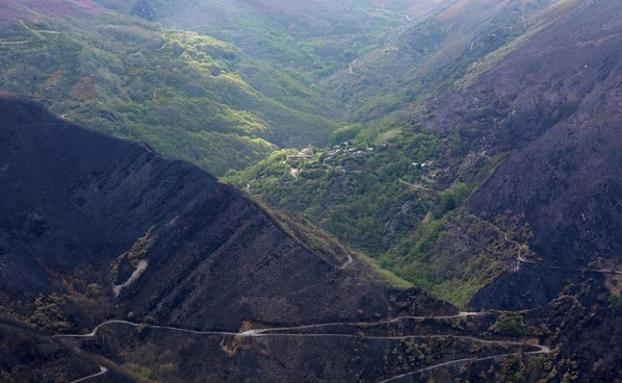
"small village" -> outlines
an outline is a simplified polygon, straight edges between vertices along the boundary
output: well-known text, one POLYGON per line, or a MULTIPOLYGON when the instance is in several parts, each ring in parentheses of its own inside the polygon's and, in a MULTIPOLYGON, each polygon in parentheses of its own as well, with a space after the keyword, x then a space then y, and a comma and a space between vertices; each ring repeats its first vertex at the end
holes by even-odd
MULTIPOLYGON (((341 144, 333 146, 332 148, 327 150, 310 145, 295 154, 288 154, 286 158, 288 163, 294 163, 300 160, 311 162, 317 161, 325 164, 330 165, 350 159, 369 157, 373 156, 378 150, 386 149, 389 145, 385 144, 379 147, 370 145, 364 148, 355 145, 347 140, 341 144)), ((434 161, 426 161, 424 162, 413 162, 412 166, 420 168, 425 168, 433 165, 434 161)))
POLYGON ((358 173, 362 171, 353 165, 359 162, 357 160, 370 157, 374 155, 377 148, 370 146, 363 148, 356 146, 346 141, 339 145, 336 145, 329 149, 323 149, 311 146, 311 145, 297 153, 287 155, 286 160, 287 164, 291 167, 290 174, 296 178, 301 172, 300 168, 303 164, 307 166, 318 165, 322 165, 332 169, 341 174, 358 173))
POLYGON ((311 160, 320 159, 322 163, 326 163, 328 164, 333 162, 338 158, 342 159, 364 157, 373 154, 375 149, 372 145, 365 148, 361 148, 352 144, 348 141, 346 141, 341 144, 333 146, 330 150, 324 150, 310 145, 306 148, 295 154, 287 155, 287 161, 304 160, 311 160))
MULTIPOLYGON (((378 154, 388 147, 386 143, 380 146, 371 146, 362 147, 348 141, 346 141, 339 145, 336 145, 328 149, 317 148, 310 145, 296 153, 286 155, 285 163, 290 167, 289 172, 293 178, 298 178, 303 172, 303 168, 305 173, 311 172, 324 171, 328 169, 332 170, 337 174, 362 174, 364 171, 364 160, 368 159, 378 154)), ((434 185, 434 178, 442 171, 438 169, 434 169, 434 161, 411 162, 412 169, 418 173, 420 177, 419 182, 409 182, 400 178, 399 182, 418 191, 432 192, 435 190, 426 185, 434 185)))

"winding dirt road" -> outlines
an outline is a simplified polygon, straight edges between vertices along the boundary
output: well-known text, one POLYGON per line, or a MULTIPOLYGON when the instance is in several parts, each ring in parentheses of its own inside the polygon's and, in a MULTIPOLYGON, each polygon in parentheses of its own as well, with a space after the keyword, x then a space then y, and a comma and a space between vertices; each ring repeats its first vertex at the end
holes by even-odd
POLYGON ((564 267, 552 266, 548 266, 549 268, 557 270, 565 270, 586 273, 594 273, 607 274, 622 275, 622 271, 615 270, 611 269, 602 269, 580 268, 572 268, 564 267))
POLYGON ((348 252, 347 255, 347 261, 339 268, 342 270, 346 268, 352 264, 353 263, 353 259, 352 255, 348 252))
POLYGON ((388 319, 383 321, 367 322, 332 322, 316 324, 294 326, 288 327, 278 327, 248 330, 241 333, 242 335, 247 334, 271 334, 275 335, 280 331, 292 331, 309 329, 330 327, 347 326, 363 326, 384 325, 409 320, 420 321, 428 319, 437 320, 447 320, 489 315, 491 313, 483 310, 483 312, 459 312, 458 314, 442 316, 402 316, 388 319))
POLYGON ((354 70, 354 66, 357 65, 359 58, 357 57, 356 59, 352 61, 349 65, 349 74, 352 75, 359 76, 363 76, 363 74, 355 72, 354 70))
POLYGON ((402 179, 399 179, 398 182, 407 186, 408 186, 417 191, 428 192, 436 192, 436 190, 422 185, 410 183, 402 179))
POLYGON ((103 366, 99 366, 100 370, 100 371, 94 374, 69 382, 72 383, 77 383, 92 379, 105 374, 109 371, 108 370, 107 368, 103 366))
MULTIPOLYGON (((518 352, 519 353, 508 353, 478 358, 464 358, 445 362, 423 368, 413 371, 401 374, 378 382, 379 383, 385 383, 394 382, 400 379, 413 376, 436 369, 469 362, 480 362, 490 360, 502 359, 508 357, 520 355, 522 353, 518 352)), ((541 345, 533 345, 534 347, 538 347, 538 350, 525 353, 522 355, 528 355, 547 354, 552 352, 551 348, 541 345)))
MULTIPOLYGON (((310 336, 314 334, 290 334, 278 333, 280 331, 293 331, 317 328, 343 326, 360 326, 381 325, 408 320, 424 320, 428 319, 437 320, 446 320, 488 315, 491 313, 483 310, 483 312, 459 312, 458 314, 441 316, 401 316, 382 321, 368 322, 332 322, 315 324, 284 327, 272 327, 248 330, 241 332, 211 331, 205 331, 186 329, 168 326, 154 325, 150 324, 133 322, 125 320, 108 320, 101 323, 94 328, 91 332, 83 334, 58 334, 51 336, 54 338, 88 338, 95 337, 100 329, 107 326, 116 324, 125 325, 133 327, 145 327, 155 329, 167 330, 199 335, 220 335, 249 337, 265 335, 287 335, 292 336, 297 335, 310 336)), ((314 335, 347 335, 349 334, 316 334, 314 335)), ((403 338, 414 337, 412 336, 404 336, 403 338)), ((372 337, 370 336, 358 336, 361 337, 372 337)), ((423 337, 432 337, 430 336, 420 336, 423 337)))
MULTIPOLYGON (((611 275, 622 275, 622 271, 611 269, 603 268, 599 269, 589 268, 578 268, 566 267, 550 265, 546 265, 545 263, 525 258, 522 254, 519 253, 514 264, 513 271, 516 272, 520 272, 520 268, 521 264, 525 264, 536 265, 554 270, 562 270, 586 273, 613 274, 611 275)), ((524 245, 514 240, 510 238, 510 234, 506 232, 503 232, 505 240, 513 243, 519 246, 524 245)), ((502 232, 499 228, 496 229, 502 232)))
MULTIPOLYGON (((106 326, 117 325, 122 325, 134 327, 140 327, 177 332, 195 335, 220 336, 229 336, 254 338, 263 337, 297 337, 356 338, 382 340, 435 339, 451 337, 457 339, 484 344, 538 348, 521 354, 526 355, 548 354, 552 351, 549 347, 524 341, 496 340, 450 334, 389 336, 354 334, 326 333, 297 333, 291 331, 341 326, 361 326, 380 325, 408 320, 446 320, 488 315, 491 312, 459 312, 458 314, 441 316, 403 316, 375 322, 334 322, 295 326, 252 329, 240 332, 214 331, 203 331, 133 322, 125 320, 108 320, 97 325, 91 332, 84 334, 61 334, 53 335, 53 338, 90 338, 95 337, 100 329, 106 326)), ((401 374, 379 382, 384 383, 396 381, 402 378, 419 374, 439 368, 467 362, 476 362, 497 359, 501 359, 506 357, 520 355, 521 351, 478 358, 472 357, 449 361, 401 374)), ((108 370, 100 365, 100 372, 77 380, 70 383, 78 383, 105 374, 108 370)))
MULTIPOLYGON (((611 274, 616 275, 622 275, 622 271, 610 269, 577 268, 548 265, 530 260, 526 259, 519 255, 516 260, 517 265, 524 263, 536 265, 555 270, 562 270, 586 273, 611 274)), ((515 268, 516 271, 520 271, 520 265, 515 268)))

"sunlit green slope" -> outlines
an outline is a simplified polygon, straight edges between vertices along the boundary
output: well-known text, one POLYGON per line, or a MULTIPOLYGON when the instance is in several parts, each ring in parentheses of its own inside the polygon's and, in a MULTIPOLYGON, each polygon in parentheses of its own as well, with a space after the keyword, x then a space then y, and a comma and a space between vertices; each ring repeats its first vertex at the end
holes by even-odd
POLYGON ((290 75, 276 68, 260 67, 256 71, 276 87, 256 87, 249 84, 246 73, 253 67, 246 55, 232 45, 198 33, 164 28, 160 25, 102 10, 98 13, 76 17, 46 13, 46 8, 4 22, 0 31, 0 89, 41 101, 66 119, 125 138, 147 142, 166 156, 190 160, 217 175, 252 164, 279 145, 322 144, 336 127, 329 99, 320 97, 314 90, 304 88, 290 75))

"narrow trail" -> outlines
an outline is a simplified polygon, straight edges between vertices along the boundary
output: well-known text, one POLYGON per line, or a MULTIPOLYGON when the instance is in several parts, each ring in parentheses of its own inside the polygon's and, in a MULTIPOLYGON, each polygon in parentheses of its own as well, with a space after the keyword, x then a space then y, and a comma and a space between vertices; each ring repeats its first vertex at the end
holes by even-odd
POLYGON ((604 268, 604 269, 581 268, 563 267, 561 266, 547 265, 543 263, 530 260, 526 259, 519 255, 517 258, 517 266, 515 267, 515 271, 520 271, 520 264, 524 263, 529 264, 538 265, 547 268, 555 270, 562 270, 586 273, 611 274, 616 275, 622 275, 622 271, 604 268))
POLYGON ((355 338, 364 339, 387 340, 432 339, 452 338, 485 344, 494 344, 506 346, 520 346, 535 347, 544 350, 550 350, 548 347, 523 341, 519 341, 496 339, 486 339, 468 335, 442 334, 412 335, 378 335, 348 334, 276 332, 271 331, 292 331, 323 327, 371 324, 381 324, 392 323, 407 319, 451 319, 464 318, 470 316, 480 316, 485 314, 465 312, 451 316, 423 317, 405 317, 395 318, 389 321, 375 322, 357 322, 323 323, 303 326, 281 327, 276 327, 246 330, 241 332, 223 331, 210 331, 192 330, 169 326, 162 326, 132 322, 124 320, 110 320, 101 323, 90 332, 86 334, 58 334, 51 337, 56 338, 94 338, 102 327, 113 325, 121 325, 133 327, 143 327, 158 330, 164 330, 196 335, 219 336, 232 336, 246 338, 283 337, 318 338, 322 337, 331 338, 355 338))
POLYGON ((18 22, 28 31, 41 40, 46 40, 46 37, 42 35, 44 34, 59 35, 62 33, 58 31, 49 30, 37 29, 30 28, 22 19, 18 22))
POLYGON ((552 352, 551 348, 541 345, 532 345, 539 348, 537 351, 534 351, 523 353, 518 352, 501 354, 478 358, 465 358, 444 362, 402 374, 377 382, 378 383, 385 383, 394 382, 400 379, 413 376, 436 369, 469 362, 479 362, 491 360, 501 359, 513 356, 524 355, 530 355, 547 354, 552 352))
MULTIPOLYGON (((52 336, 55 338, 91 338, 96 336, 99 330, 103 327, 111 325, 123 325, 133 327, 141 327, 196 335, 217 336, 232 336, 245 338, 276 337, 306 337, 351 338, 381 340, 435 339, 451 338, 464 340, 484 344, 491 344, 507 346, 522 346, 539 348, 539 352, 550 352, 549 348, 545 346, 524 341, 503 340, 495 339, 486 339, 468 335, 442 334, 412 335, 396 335, 392 336, 378 335, 351 334, 329 333, 299 333, 269 332, 272 331, 293 331, 321 327, 328 327, 334 325, 347 325, 352 324, 347 322, 341 323, 331 323, 301 326, 274 328, 253 329, 240 332, 216 331, 207 331, 193 330, 168 326, 163 326, 132 322, 123 320, 111 320, 102 323, 89 333, 85 334, 61 334, 52 336)), ((430 317, 404 317, 407 318, 434 318, 438 319, 453 318, 463 318, 466 316, 458 314, 454 316, 430 317)), ((366 322, 373 324, 384 324, 388 322, 366 322)), ((398 320, 402 320, 405 318, 395 318, 394 322, 398 320)), ((358 325, 365 322, 352 322, 358 325)))
POLYGON ((31 42, 28 40, 10 41, 6 41, 0 40, 0 46, 8 46, 17 45, 21 45, 31 42))
POLYGON ((571 268, 567 267, 551 266, 547 266, 548 268, 558 270, 564 270, 589 273, 611 274, 618 275, 622 275, 622 271, 615 270, 611 269, 602 269, 580 268, 571 268))
MULTIPOLYGON (((294 326, 253 329, 240 332, 216 331, 203 331, 133 322, 124 320, 111 320, 105 321, 96 326, 91 332, 84 334, 58 334, 51 337, 56 338, 94 338, 102 327, 113 325, 122 325, 134 327, 144 327, 159 330, 163 330, 202 336, 230 336, 250 338, 271 337, 324 338, 349 338, 379 340, 439 339, 446 338, 452 338, 477 343, 504 346, 525 347, 538 348, 534 351, 507 353, 478 358, 472 357, 448 361, 398 375, 378 382, 379 383, 387 383, 443 367, 469 362, 475 362, 505 358, 509 356, 547 354, 553 352, 547 346, 527 341, 500 340, 479 338, 474 336, 447 334, 419 335, 401 335, 391 336, 331 333, 306 333, 284 332, 327 327, 346 326, 364 326, 388 324, 409 320, 447 320, 489 315, 493 312, 483 311, 485 312, 459 312, 458 314, 441 316, 403 316, 375 322, 334 322, 294 326)), ((72 382, 77 383, 105 374, 108 370, 100 365, 100 372, 72 382)))
POLYGON ((363 74, 355 72, 354 69, 354 67, 357 63, 359 58, 357 58, 349 64, 349 73, 350 75, 363 76, 363 74))
POLYGON ((219 331, 204 331, 185 329, 168 326, 150 325, 152 324, 139 323, 123 320, 108 320, 97 325, 90 333, 82 334, 58 334, 51 336, 54 338, 90 338, 95 337, 101 328, 111 325, 124 325, 134 327, 142 327, 156 329, 167 330, 191 334, 198 335, 221 335, 242 336, 246 336, 242 333, 219 331))
MULTIPOLYGON (((594 273, 605 274, 622 275, 622 271, 613 269, 603 268, 597 269, 593 268, 571 267, 566 267, 550 265, 546 265, 545 263, 525 258, 522 254, 519 253, 514 264, 513 271, 515 272, 519 272, 521 268, 521 264, 525 264, 536 265, 554 270, 562 270, 578 272, 585 273, 594 273)), ((503 232, 504 238, 507 242, 511 242, 518 246, 522 246, 523 244, 511 238, 509 233, 502 230, 497 227, 496 229, 502 234, 503 232)), ((565 123, 564 124, 572 126, 572 125, 565 123)), ((471 215, 478 219, 478 217, 471 215)))
POLYGON ((398 182, 400 182, 400 183, 410 187, 418 191, 431 192, 435 192, 437 191, 431 188, 416 184, 410 183, 402 179, 399 179, 398 182))
MULTIPOLYGON (((419 321, 428 319, 437 320, 446 320, 489 315, 491 312, 484 311, 482 312, 460 312, 454 315, 438 316, 402 316, 388 319, 383 321, 365 322, 361 321, 355 322, 332 322, 315 324, 284 327, 272 327, 257 329, 252 329, 241 332, 213 331, 206 331, 186 329, 169 326, 154 325, 123 320, 108 320, 101 323, 94 328, 91 332, 83 334, 60 334, 52 335, 52 338, 90 338, 95 337, 100 329, 107 326, 116 324, 134 327, 143 327, 187 333, 197 335, 221 335, 230 336, 253 337, 269 335, 305 336, 320 335, 333 336, 331 335, 345 336, 351 334, 305 334, 277 333, 280 331, 292 331, 326 327, 349 326, 360 326, 383 325, 408 320, 412 320, 419 321)), ((419 336, 413 336, 393 337, 397 339, 403 339, 411 337, 436 337, 429 335, 423 335, 419 336)), ((374 338, 374 336, 352 335, 357 337, 374 338)), ((440 335, 446 337, 450 335, 440 335)), ((388 337, 379 337, 382 338, 390 338, 388 337)))
POLYGON ((353 259, 352 255, 348 252, 347 255, 348 259, 347 260, 340 268, 342 270, 346 268, 352 264, 353 263, 353 259))
POLYGON ((486 311, 482 312, 460 312, 454 315, 438 316, 402 316, 388 319, 383 321, 367 322, 362 321, 354 322, 332 322, 316 324, 294 326, 288 327, 278 327, 248 330, 240 334, 267 334, 278 335, 274 332, 283 331, 292 331, 327 327, 350 326, 366 326, 383 325, 395 323, 408 320, 420 321, 429 319, 436 320, 445 320, 465 318, 469 317, 484 316, 492 313, 486 311))
POLYGON ((105 374, 109 371, 108 370, 106 367, 99 365, 100 371, 94 374, 69 382, 72 383, 77 383, 86 381, 97 377, 105 374))

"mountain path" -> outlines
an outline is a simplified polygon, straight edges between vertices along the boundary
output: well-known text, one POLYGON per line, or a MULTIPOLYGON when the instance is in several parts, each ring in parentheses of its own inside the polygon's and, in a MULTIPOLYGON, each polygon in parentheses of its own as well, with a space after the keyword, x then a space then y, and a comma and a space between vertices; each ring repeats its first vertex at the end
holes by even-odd
POLYGON ((342 270, 346 268, 352 264, 353 262, 353 258, 352 256, 348 251, 347 256, 347 261, 342 265, 341 265, 340 269, 342 270))
MULTIPOLYGON (((378 383, 387 383, 396 381, 403 378, 409 377, 440 368, 470 362, 480 362, 490 360, 501 359, 513 356, 521 355, 520 351, 515 353, 507 353, 478 358, 465 358, 444 362, 402 374, 377 382, 378 383)), ((529 355, 548 354, 552 352, 552 351, 549 347, 541 345, 531 345, 538 348, 540 350, 523 353, 523 355, 529 355)))
MULTIPOLYGON (((187 329, 170 326, 164 326, 133 322, 125 320, 107 320, 96 326, 91 332, 84 334, 57 334, 51 337, 56 338, 90 338, 95 337, 101 328, 111 325, 124 325, 134 327, 142 327, 198 335, 230 336, 251 338, 268 337, 299 337, 352 338, 382 340, 435 339, 452 337, 453 338, 484 344, 492 344, 506 346, 535 347, 537 351, 508 353, 478 358, 471 357, 448 361, 398 375, 378 382, 379 383, 387 383, 439 368, 467 362, 475 362, 505 358, 510 356, 547 354, 553 352, 550 348, 544 345, 527 341, 501 340, 479 338, 474 336, 447 334, 417 335, 405 335, 389 336, 354 334, 324 333, 294 333, 281 331, 293 331, 326 327, 378 325, 394 323, 407 320, 447 320, 489 315, 489 310, 481 312, 461 312, 451 315, 429 316, 402 316, 374 322, 332 322, 315 324, 292 326, 252 329, 240 332, 220 331, 204 331, 187 329)), ((100 365, 100 372, 77 380, 70 383, 78 383, 105 374, 108 370, 100 365)))
POLYGON ((559 266, 549 265, 531 260, 526 259, 520 255, 519 255, 516 262, 517 266, 515 267, 515 271, 520 271, 520 264, 524 263, 542 266, 549 269, 558 270, 562 270, 586 273, 611 274, 618 275, 622 275, 622 271, 612 269, 602 268, 604 269, 582 268, 565 267, 559 266))
MULTIPOLYGON (((388 319, 383 321, 367 322, 360 321, 356 322, 332 322, 304 325, 284 327, 272 327, 248 330, 241 332, 215 331, 208 331, 194 330, 175 327, 148 324, 116 319, 104 321, 96 326, 91 332, 83 334, 56 334, 51 336, 54 338, 88 338, 95 337, 101 328, 110 325, 118 324, 136 327, 144 326, 149 328, 167 330, 200 335, 219 335, 249 337, 264 335, 288 335, 292 336, 297 335, 310 336, 314 334, 295 334, 270 333, 276 331, 292 331, 316 328, 343 326, 363 326, 387 324, 394 323, 406 320, 427 320, 425 319, 440 320, 457 319, 478 316, 490 315, 488 311, 480 312, 459 312, 459 314, 439 316, 402 316, 388 319)), ((348 334, 315 334, 316 335, 350 335, 348 334)), ((360 336, 356 335, 354 336, 370 338, 374 336, 360 336)), ((404 336, 396 338, 408 338, 414 336, 404 336)), ((429 335, 424 335, 416 337, 432 337, 429 335)))
POLYGON ((400 183, 410 187, 418 191, 431 192, 435 192, 437 191, 433 189, 422 185, 410 183, 402 179, 399 179, 398 182, 400 182, 400 183))
POLYGON ((349 65, 349 73, 350 75, 363 76, 363 74, 355 72, 354 69, 354 67, 357 63, 359 59, 358 56, 356 59, 352 61, 349 65))
MULTIPOLYGON (((564 270, 568 271, 605 274, 622 275, 622 271, 606 268, 602 268, 598 269, 581 267, 567 267, 551 265, 546 265, 545 263, 525 258, 522 254, 518 253, 514 264, 513 271, 519 273, 521 264, 526 264, 537 265, 555 270, 564 270)), ((525 245, 511 238, 509 233, 495 226, 496 230, 504 235, 504 240, 512 243, 518 246, 525 245)), ((472 217, 478 219, 480 218, 471 214, 472 217)), ((572 126, 571 124, 566 123, 564 124, 572 126)))
POLYGON ((77 383, 86 381, 97 377, 105 374, 109 371, 108 370, 106 367, 99 365, 100 371, 94 374, 69 382, 72 383, 77 383))

